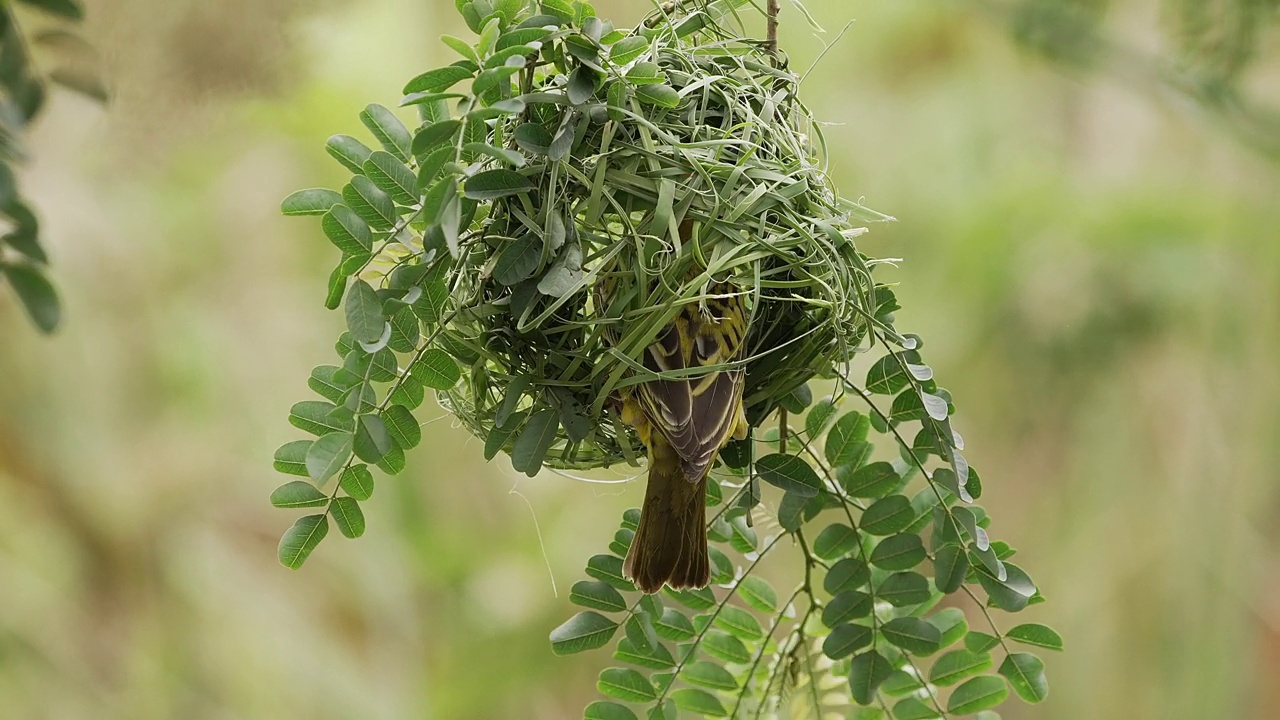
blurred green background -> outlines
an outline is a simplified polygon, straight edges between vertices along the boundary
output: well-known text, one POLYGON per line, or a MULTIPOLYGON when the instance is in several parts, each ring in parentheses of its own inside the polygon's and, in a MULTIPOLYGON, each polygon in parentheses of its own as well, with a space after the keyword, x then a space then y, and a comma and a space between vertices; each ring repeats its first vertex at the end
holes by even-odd
MULTIPOLYGON (((403 476, 379 480, 362 540, 329 539, 298 573, 279 566, 274 545, 293 517, 268 505, 274 448, 300 436, 285 420, 313 365, 329 361, 343 318, 322 308, 326 275, 336 255, 312 219, 282 219, 278 201, 299 186, 341 186, 345 174, 322 150, 331 133, 365 134, 356 114, 369 101, 394 105, 407 77, 450 60, 435 38, 466 29, 445 0, 91 0, 86 33, 101 50, 117 96, 109 109, 57 93, 35 133, 21 183, 40 214, 67 316, 54 339, 38 337, 7 292, 0 294, 0 712, 4 718, 572 718, 590 698, 606 652, 553 659, 546 633, 571 613, 566 590, 611 536, 621 509, 639 504, 643 483, 589 483, 550 473, 517 478, 505 457, 484 464, 480 445, 438 412, 403 476)), ((1100 16, 1109 38, 1165 65, 1149 67, 1124 54, 1083 61, 1097 48, 1079 33, 1037 34, 1027 19, 988 2, 810 0, 828 43, 849 18, 858 20, 804 83, 808 101, 826 126, 834 176, 843 192, 901 220, 874 228, 863 246, 873 255, 899 257, 899 328, 922 334, 940 382, 956 395, 970 460, 981 469, 996 535, 1013 543, 1049 601, 1023 614, 1062 630, 1068 652, 1046 657, 1052 694, 1036 709, 1011 699, 1005 718, 1280 718, 1280 259, 1280 172, 1261 120, 1212 103, 1175 81, 1201 57, 1167 51, 1180 31, 1165 2, 1129 0, 1100 16)), ((1280 36, 1275 3, 1256 3, 1254 54, 1239 83, 1260 106, 1280 107, 1280 36)), ((802 71, 823 48, 799 14, 783 2, 782 43, 802 71)), ((611 1, 597 7, 620 24, 635 22, 648 4, 611 1)))

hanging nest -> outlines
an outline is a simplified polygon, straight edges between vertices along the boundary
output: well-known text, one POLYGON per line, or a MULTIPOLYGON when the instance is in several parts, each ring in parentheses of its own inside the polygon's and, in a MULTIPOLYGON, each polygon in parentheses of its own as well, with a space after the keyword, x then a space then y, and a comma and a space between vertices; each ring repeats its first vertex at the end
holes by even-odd
POLYGON ((486 446, 486 456, 510 451, 515 468, 532 474, 542 466, 582 469, 636 461, 644 449, 616 412, 616 390, 657 377, 637 360, 683 305, 704 299, 712 282, 727 279, 745 295, 751 321, 744 359, 746 416, 755 425, 814 378, 849 360, 880 312, 866 259, 854 246, 860 223, 888 218, 839 197, 824 169, 820 131, 798 96, 800 80, 743 30, 736 10, 727 2, 659 8, 634 30, 616 30, 583 3, 543 2, 537 10, 495 11, 483 0, 459 4, 480 39, 473 58, 420 75, 406 87, 406 103, 419 105, 424 122, 413 143, 423 201, 425 263, 438 283, 440 322, 431 339, 462 364, 462 381, 441 393, 441 400, 486 446), (473 77, 470 93, 448 92, 463 77, 473 77))

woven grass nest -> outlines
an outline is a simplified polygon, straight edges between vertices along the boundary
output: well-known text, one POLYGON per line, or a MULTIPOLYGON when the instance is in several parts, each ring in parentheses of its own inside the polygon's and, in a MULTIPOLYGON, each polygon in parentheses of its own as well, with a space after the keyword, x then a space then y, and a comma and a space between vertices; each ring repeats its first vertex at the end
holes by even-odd
POLYGON ((486 446, 487 458, 505 449, 518 469, 532 474, 542 466, 581 469, 636 462, 645 452, 610 400, 619 388, 656 377, 636 360, 683 304, 703 299, 712 281, 728 278, 746 297, 751 319, 747 342, 745 406, 753 426, 804 392, 802 385, 852 357, 879 311, 866 257, 853 244, 863 222, 884 217, 839 197, 824 170, 820 131, 798 96, 799 79, 745 32, 739 10, 724 2, 659 7, 634 30, 616 30, 583 3, 550 2, 504 15, 483 0, 469 0, 458 5, 480 38, 472 95, 443 93, 440 69, 409 83, 406 102, 420 104, 427 123, 461 123, 461 132, 420 163, 429 171, 435 153, 446 159, 457 149, 470 164, 458 193, 457 216, 430 224, 424 245, 454 259, 442 270, 448 292, 435 341, 463 364, 463 379, 440 399, 486 446), (448 105, 455 96, 468 105, 465 120, 454 120, 448 105))

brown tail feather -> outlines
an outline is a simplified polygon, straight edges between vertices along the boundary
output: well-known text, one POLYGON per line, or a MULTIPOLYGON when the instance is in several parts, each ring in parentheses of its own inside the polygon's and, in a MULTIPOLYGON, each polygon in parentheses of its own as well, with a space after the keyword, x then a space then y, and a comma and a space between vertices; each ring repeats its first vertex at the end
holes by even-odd
POLYGON ((682 470, 680 459, 675 450, 660 434, 654 432, 645 498, 638 527, 624 563, 624 573, 644 593, 656 593, 665 583, 675 589, 705 587, 710 581, 705 512, 705 475, 695 482, 688 479, 682 470))

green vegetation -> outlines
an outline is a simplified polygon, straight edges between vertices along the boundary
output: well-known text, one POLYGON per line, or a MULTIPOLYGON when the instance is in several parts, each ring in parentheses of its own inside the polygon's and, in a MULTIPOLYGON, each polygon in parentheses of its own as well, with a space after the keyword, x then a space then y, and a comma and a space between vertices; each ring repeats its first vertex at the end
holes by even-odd
MULTIPOLYGON (((849 676, 877 680, 890 714, 928 718, 931 702, 890 667, 899 653, 918 662, 944 710, 973 710, 1004 695, 1003 718, 1271 717, 1280 705, 1270 681, 1280 667, 1273 596, 1280 507, 1275 483, 1280 299, 1280 174, 1264 144, 1276 98, 1274 3, 1041 3, 1009 22, 1022 3, 806 3, 824 35, 784 1, 780 44, 825 135, 833 182, 852 197, 901 219, 857 240, 866 255, 904 260, 875 270, 901 303, 892 323, 927 340, 927 361, 960 404, 955 420, 980 475, 993 525, 1052 602, 991 614, 1005 646, 965 590, 985 601, 987 587, 962 585, 920 618, 872 595, 908 602, 922 578, 961 562, 958 550, 935 551, 932 528, 897 528, 892 503, 872 515, 873 541, 851 546, 849 532, 882 497, 916 497, 925 481, 875 467, 895 460, 895 441, 879 439, 865 462, 854 443, 876 413, 835 382, 814 383, 806 414, 789 413, 785 449, 771 421, 756 442, 766 476, 807 485, 776 453, 809 457, 868 496, 820 509, 802 547, 769 522, 787 494, 765 481, 753 517, 728 517, 743 478, 730 469, 719 474, 717 548, 729 565, 748 568, 751 539, 763 557, 720 611, 694 597, 643 600, 608 582, 643 487, 623 468, 515 474, 425 394, 413 413, 422 428, 379 415, 393 442, 412 446, 398 476, 352 471, 330 480, 321 499, 301 476, 272 496, 300 514, 341 486, 327 541, 294 573, 274 557, 286 513, 263 506, 274 449, 301 436, 283 421, 347 325, 347 313, 320 311, 335 252, 311 219, 278 218, 278 200, 306 184, 343 189, 353 173, 318 150, 335 131, 380 146, 357 115, 372 100, 393 104, 407 78, 458 59, 435 38, 470 32, 451 4, 365 2, 356 5, 128 0, 91 4, 83 34, 104 53, 115 94, 110 109, 57 92, 23 140, 28 160, 15 167, 62 300, 62 330, 50 339, 34 333, 15 294, 0 289, 0 522, 0 690, 13 717, 579 717, 625 717, 665 698, 690 709, 732 709, 759 649, 788 643, 797 662, 776 673, 762 658, 757 677, 795 683, 785 700, 800 718, 813 688, 835 714, 854 708, 849 676), (1054 4, 1090 20, 1075 53, 1049 52, 1042 24, 1054 4), (596 613, 579 638, 607 646, 557 659, 545 635, 576 611, 596 613), (1153 64, 1070 61, 1096 50, 1092 36, 1153 64), (701 634, 700 651, 668 687, 660 667, 701 634), (802 589, 795 617, 773 625, 794 588, 807 586, 822 606, 813 611, 802 589), (874 616, 874 656, 861 643, 874 616), (1230 44, 1253 38, 1231 63, 1230 44)), ((601 1, 598 11, 622 25, 641 21, 635 7, 601 1)), ((876 357, 866 357, 847 378, 865 386, 876 357)), ((871 396, 889 414, 893 395, 871 396)))

